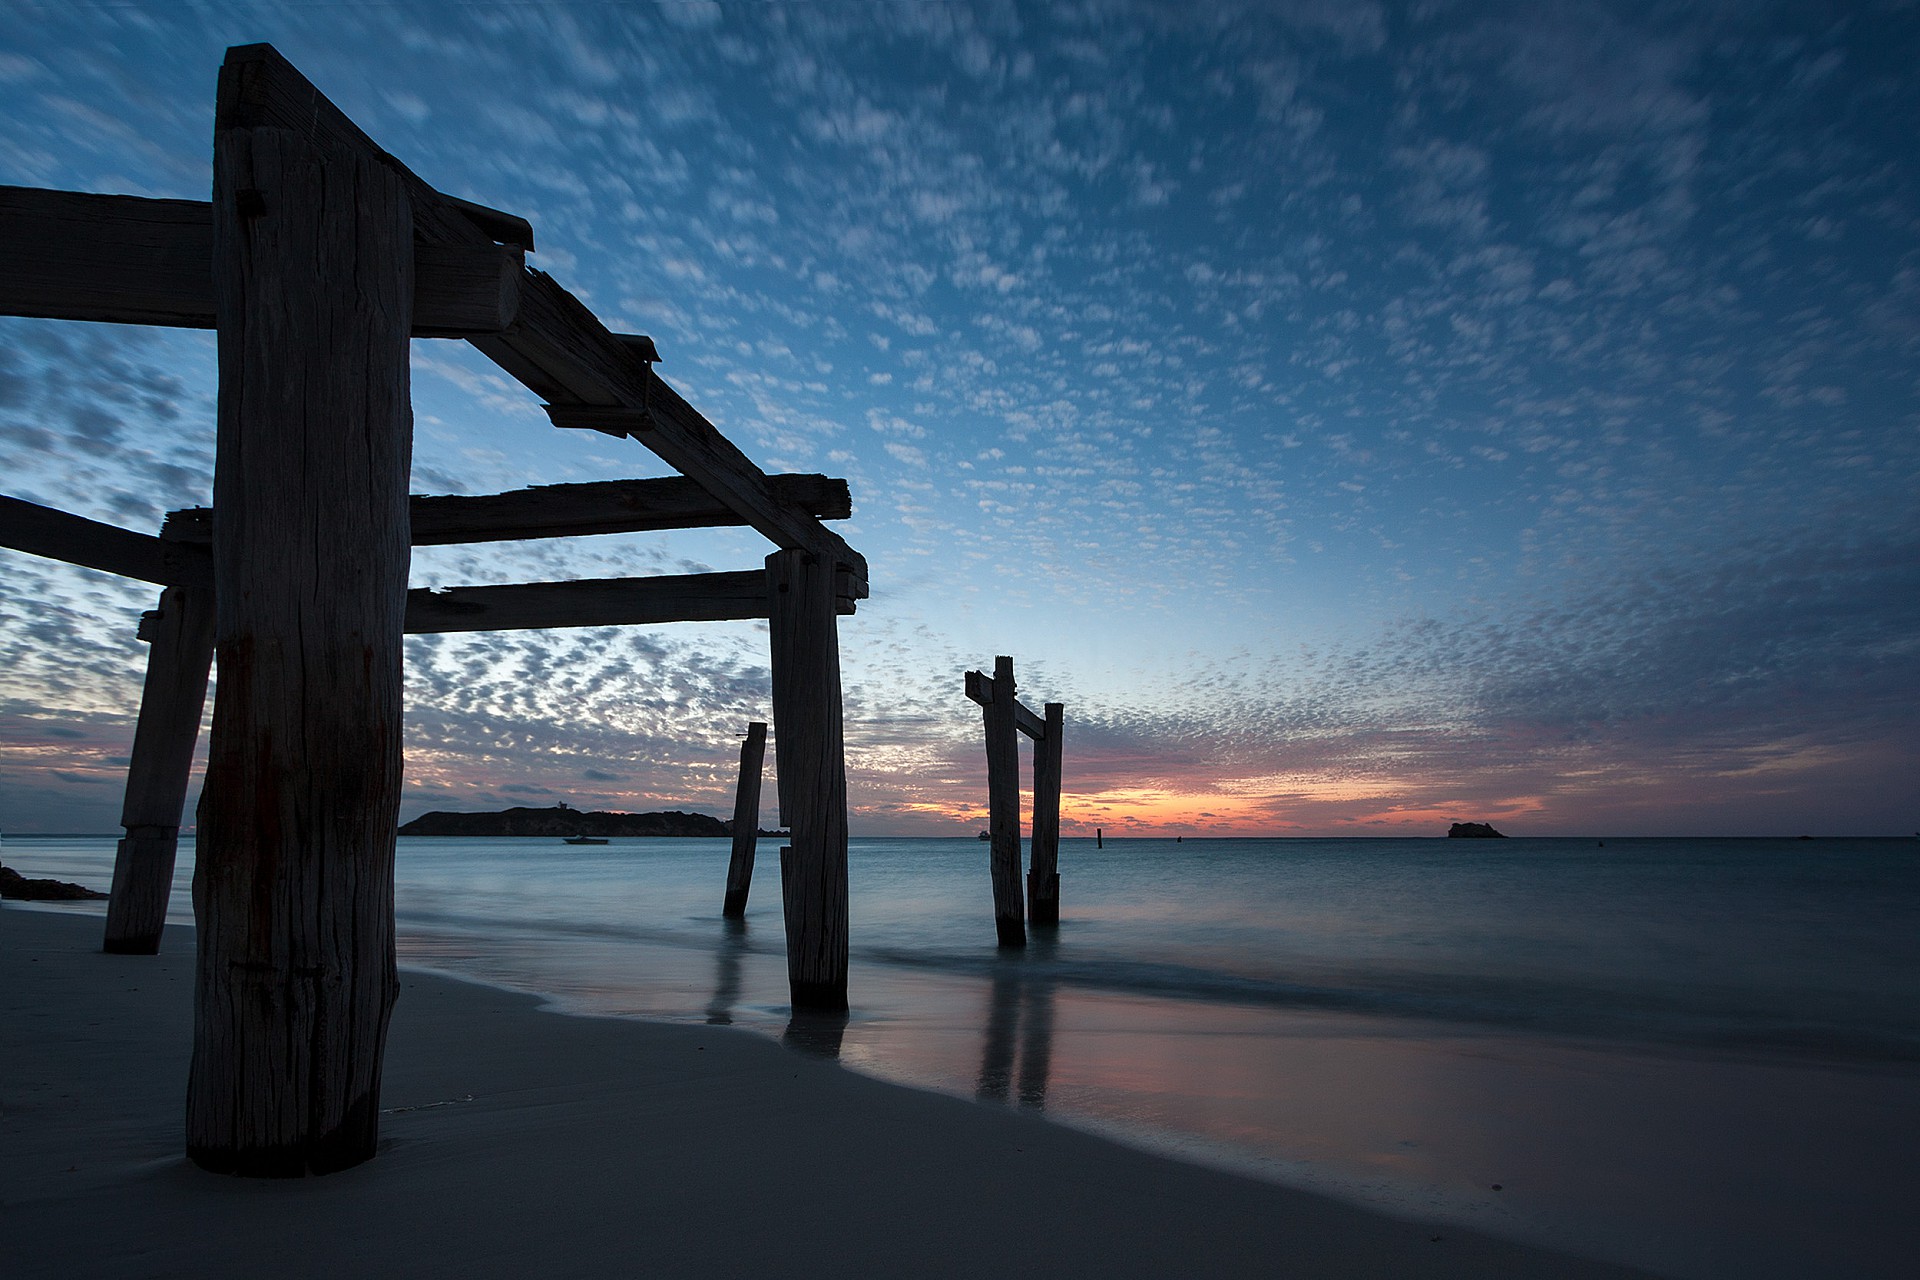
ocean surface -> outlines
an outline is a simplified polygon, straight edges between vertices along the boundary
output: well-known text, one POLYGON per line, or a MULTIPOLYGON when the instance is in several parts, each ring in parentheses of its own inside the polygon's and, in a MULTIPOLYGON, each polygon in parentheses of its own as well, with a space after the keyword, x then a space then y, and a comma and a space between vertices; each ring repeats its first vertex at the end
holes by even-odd
MULTIPOLYGON (((1030 1111, 1136 1144, 1431 1220, 1457 1222, 1684 1277, 1912 1275, 1911 1208, 1920 1186, 1920 840, 1506 839, 1065 840, 1061 848, 1062 925, 1015 954, 995 948, 986 844, 974 840, 856 839, 851 843, 851 1018, 793 1020, 787 1004, 776 841, 764 838, 745 927, 720 918, 729 844, 715 839, 625 839, 579 848, 556 840, 413 838, 399 844, 395 901, 401 963, 543 994, 564 1011, 739 1025, 884 1078, 1030 1111)), ((25 874, 109 884, 113 837, 8 837, 0 856, 25 874)), ((178 872, 172 918, 190 923, 191 841, 178 872)))

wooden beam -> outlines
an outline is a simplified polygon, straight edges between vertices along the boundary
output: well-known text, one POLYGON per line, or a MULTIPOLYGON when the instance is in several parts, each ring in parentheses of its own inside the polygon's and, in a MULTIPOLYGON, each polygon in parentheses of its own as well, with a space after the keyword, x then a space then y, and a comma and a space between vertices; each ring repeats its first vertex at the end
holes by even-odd
POLYGON ((1024 947, 1026 943, 1023 896, 1020 878, 1020 830, 1017 728, 1015 723, 1016 691, 1012 657, 998 656, 992 680, 980 676, 981 691, 990 693, 983 710, 988 772, 990 861, 997 939, 1001 947, 1024 947))
POLYGON ((330 148, 303 129, 249 128, 222 110, 215 118, 213 274, 220 350, 214 548, 219 675, 197 839, 194 1040, 186 1102, 186 1154, 208 1170, 245 1176, 298 1176, 344 1169, 376 1154, 386 1030, 397 993, 392 875, 403 756, 403 620, 409 559, 410 337, 415 262, 409 196, 393 175, 361 154, 330 148))
POLYGON ((783 822, 791 829, 791 844, 781 851, 783 902, 791 1001, 795 1009, 845 1011, 847 1004, 848 950, 847 812, 841 677, 835 618, 833 564, 800 550, 781 550, 768 555, 765 581, 771 605, 770 648, 779 799, 783 822))
MULTIPOLYGON (((210 329, 216 326, 212 274, 213 217, 210 203, 0 186, 0 313, 32 317, 210 329)), ((522 250, 510 246, 425 244, 415 246, 413 337, 464 337, 503 331, 514 321, 524 269, 522 250)))
POLYGON ((604 579, 493 586, 475 586, 408 591, 405 630, 413 634, 616 625, 645 625, 689 621, 747 620, 769 617, 765 572, 740 572, 604 579))
MULTIPOLYGON (((491 495, 412 496, 409 503, 413 545, 420 546, 605 534, 745 524, 740 516, 689 478, 675 477, 549 485, 491 495)), ((824 519, 845 519, 852 513, 846 481, 807 473, 768 477, 781 500, 824 519)), ((204 544, 211 541, 211 511, 201 507, 167 513, 162 536, 184 542, 204 544)))
POLYGON ((1063 703, 1045 703, 1045 735, 1037 739, 1034 757, 1033 810, 1028 881, 1028 919, 1035 926, 1057 926, 1059 919, 1059 876, 1057 870, 1064 714, 1063 703))
POLYGON ((741 748, 738 785, 733 823, 731 850, 723 907, 723 918, 744 920, 756 850, 767 723, 751 722, 741 748))
POLYGON ((210 587, 167 587, 155 610, 143 615, 139 637, 149 642, 148 664, 129 766, 121 823, 127 835, 118 843, 102 950, 122 954, 156 954, 163 933, 176 858, 178 833, 206 696, 214 639, 213 595, 210 587))
POLYGON ((537 374, 528 384, 557 407, 571 403, 627 411, 604 416, 595 429, 615 429, 634 436, 660 457, 700 483, 781 548, 809 550, 850 574, 855 598, 866 597, 868 572, 865 559, 810 515, 779 501, 766 475, 655 372, 650 364, 553 279, 530 269, 517 330, 511 335, 474 342, 490 358, 506 347, 510 358, 495 361, 521 380, 530 367, 537 374))
MULTIPOLYGON (((782 503, 772 491, 766 475, 657 375, 633 344, 610 332, 579 300, 542 272, 526 271, 520 310, 513 332, 470 339, 478 350, 549 403, 622 407, 649 412, 656 427, 641 434, 646 445, 675 468, 695 480, 780 547, 810 550, 846 572, 852 598, 867 597, 868 570, 864 558, 811 516, 782 503)), ((398 175, 412 197, 416 239, 425 244, 468 244, 489 241, 492 233, 479 227, 460 206, 431 187, 376 144, 269 44, 229 48, 222 80, 221 117, 244 125, 287 128, 322 143, 368 154, 398 175)))
MULTIPOLYGON (((1036 742, 1044 741, 1047 733, 1047 726, 1045 721, 1016 699, 1013 705, 1015 725, 1019 731, 1036 742)), ((976 671, 968 671, 966 675, 966 691, 969 698, 984 707, 993 705, 995 697, 994 679, 976 671)))
POLYGON ((124 529, 21 499, 0 495, 0 546, 160 585, 212 586, 212 560, 205 548, 124 529))

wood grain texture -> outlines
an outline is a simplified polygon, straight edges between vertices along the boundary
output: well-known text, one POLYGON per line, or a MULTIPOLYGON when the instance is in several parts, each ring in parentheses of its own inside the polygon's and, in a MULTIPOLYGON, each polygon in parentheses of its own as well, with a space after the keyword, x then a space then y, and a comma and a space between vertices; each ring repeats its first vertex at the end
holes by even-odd
POLYGON ((778 790, 782 820, 792 833, 790 846, 782 850, 783 900, 791 997, 795 1008, 838 1010, 847 1008, 848 915, 846 781, 833 563, 802 550, 781 550, 768 556, 766 577, 770 603, 771 666, 778 790))
MULTIPOLYGON (((680 476, 548 485, 488 495, 413 495, 409 501, 411 536, 415 546, 594 535, 685 528, 740 526, 746 521, 694 481, 680 476)), ((783 474, 768 477, 780 499, 823 519, 845 519, 851 515, 851 499, 846 480, 812 474, 783 474)), ((167 513, 162 536, 190 543, 211 543, 211 510, 192 507, 167 513)), ((0 537, 5 533, 5 507, 0 505, 0 537)))
POLYGON ((757 844, 759 813, 767 723, 751 722, 741 748, 739 774, 734 813, 730 858, 723 904, 723 918, 743 919, 749 895, 757 844))
POLYGON ((1028 920, 1035 926, 1057 926, 1059 919, 1059 877, 1057 870, 1064 725, 1064 706, 1058 702, 1045 704, 1044 732, 1035 743, 1032 829, 1028 883, 1028 920))
MULTIPOLYGON (((279 1177, 342 1169, 371 1157, 376 1150, 382 1058, 397 983, 393 934, 393 852, 401 780, 402 626, 409 556, 407 490, 411 441, 409 361, 413 218, 404 186, 378 163, 279 128, 236 128, 224 109, 215 125, 214 252, 220 364, 214 546, 219 673, 194 883, 198 946, 195 1034, 187 1104, 187 1153, 212 1171, 279 1177)), ((222 104, 231 92, 229 68, 222 73, 222 104)))
POLYGON ((127 835, 118 843, 102 949, 112 954, 157 954, 168 908, 180 826, 206 695, 213 648, 214 616, 212 588, 208 587, 170 587, 163 592, 156 609, 143 616, 141 634, 149 643, 148 664, 128 772, 121 822, 127 835))
POLYGON ((988 769, 990 862, 997 940, 1001 947, 1023 947, 1027 944, 1020 870, 1020 802, 1016 684, 1011 656, 997 656, 990 689, 990 699, 983 708, 988 769))
MULTIPOLYGON (((212 263, 213 215, 210 203, 0 186, 0 315, 211 329, 216 325, 212 263)), ((523 251, 516 247, 476 243, 417 246, 412 328, 413 336, 461 338, 504 331, 515 320, 524 273, 523 251)))

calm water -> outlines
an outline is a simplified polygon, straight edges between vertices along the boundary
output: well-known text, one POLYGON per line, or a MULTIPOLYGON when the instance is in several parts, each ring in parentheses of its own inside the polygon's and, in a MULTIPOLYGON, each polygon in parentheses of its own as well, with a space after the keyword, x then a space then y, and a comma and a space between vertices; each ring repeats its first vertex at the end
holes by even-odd
MULTIPOLYGON (((1137 1143, 1427 1217, 1447 1218, 1682 1275, 1897 1275, 1904 1205, 1920 1192, 1912 1141, 1920 1122, 1920 840, 1124 840, 1062 844, 1063 926, 1016 956, 995 949, 985 845, 975 840, 856 839, 851 847, 853 1017, 845 1024, 789 1023, 775 846, 764 840, 746 927, 720 920, 726 841, 637 839, 584 848, 547 840, 408 839, 399 844, 397 903, 401 961, 548 995, 565 1010, 744 1025, 887 1078, 1035 1111, 1137 1143)), ((110 838, 8 838, 8 865, 103 886, 110 880, 110 838)), ((190 920, 185 857, 175 896, 176 919, 190 920)))

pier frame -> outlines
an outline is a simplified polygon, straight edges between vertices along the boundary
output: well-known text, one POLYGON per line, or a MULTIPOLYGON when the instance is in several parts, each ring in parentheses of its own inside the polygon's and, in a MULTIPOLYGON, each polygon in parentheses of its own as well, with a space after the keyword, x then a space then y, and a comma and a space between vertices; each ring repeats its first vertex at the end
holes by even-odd
POLYGON ((1039 717, 1018 700, 1012 657, 997 655, 992 678, 974 669, 965 675, 966 696, 982 707, 988 769, 990 859, 997 938, 1002 947, 1025 947, 1027 922, 1036 927, 1058 926, 1059 918, 1059 876, 1057 871, 1064 708, 1062 703, 1047 703, 1039 717), (1024 903, 1019 869, 1020 841, 1018 734, 1025 734, 1035 742, 1032 837, 1024 903))
POLYGON ((845 784, 836 619, 868 594, 866 561, 819 520, 850 514, 843 480, 767 476, 653 371, 659 354, 648 337, 613 333, 552 278, 523 264, 534 238, 526 220, 436 191, 378 146, 269 45, 230 48, 216 92, 214 198, 206 203, 0 187, 0 314, 217 329, 220 380, 214 509, 172 513, 159 538, 0 497, 0 545, 161 584, 166 590, 147 627, 149 658, 104 947, 135 952, 157 949, 212 650, 221 669, 199 818, 197 1007, 187 1126, 188 1154, 208 1168, 273 1176, 342 1169, 374 1154, 385 1027, 395 996, 391 865, 401 777, 401 640, 409 632, 769 618, 782 801, 798 818, 784 872, 793 1003, 799 1008, 846 1008, 845 784), (411 432, 408 349, 410 338, 462 338, 543 400, 553 425, 638 440, 682 477, 536 489, 478 499, 408 497, 411 432), (777 545, 764 571, 407 591, 410 545, 716 525, 749 525, 777 545))

